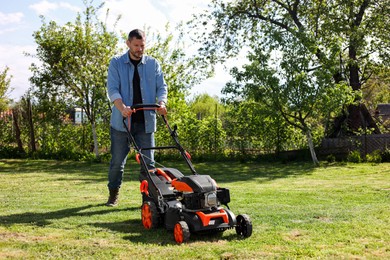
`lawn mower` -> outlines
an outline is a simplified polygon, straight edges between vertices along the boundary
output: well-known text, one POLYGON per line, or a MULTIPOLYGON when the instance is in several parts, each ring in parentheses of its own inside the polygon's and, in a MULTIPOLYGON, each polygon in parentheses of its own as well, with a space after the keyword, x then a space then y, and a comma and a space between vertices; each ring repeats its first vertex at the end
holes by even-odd
MULTIPOLYGON (((162 225, 169 231, 173 231, 175 241, 180 244, 189 240, 191 233, 196 234, 206 234, 221 233, 225 230, 235 228, 237 234, 241 237, 245 238, 251 236, 252 232, 252 224, 248 215, 243 214, 236 217, 229 207, 230 197, 229 189, 218 186, 215 180, 208 175, 202 175, 197 173, 191 161, 191 157, 179 143, 177 132, 177 125, 172 130, 166 118, 163 114, 162 118, 174 142, 173 146, 138 147, 130 131, 130 118, 127 119, 129 123, 126 127, 126 117, 123 121, 129 138, 129 145, 135 149, 137 162, 141 165, 141 169, 146 173, 140 184, 140 189, 142 196, 141 216, 143 225, 145 229, 151 229, 156 228, 162 225), (179 152, 191 171, 191 175, 185 175, 176 168, 169 168, 165 167, 149 169, 142 154, 142 150, 162 150, 165 149, 175 149, 179 152)), ((141 104, 132 106, 133 113, 142 110, 157 110, 161 107, 157 104, 141 104)))

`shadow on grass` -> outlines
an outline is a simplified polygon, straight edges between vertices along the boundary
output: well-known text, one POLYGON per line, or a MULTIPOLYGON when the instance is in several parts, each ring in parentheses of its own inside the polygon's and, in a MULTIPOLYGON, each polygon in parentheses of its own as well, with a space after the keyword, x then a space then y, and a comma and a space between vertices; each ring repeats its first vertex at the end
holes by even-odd
POLYGON ((8 160, 0 160, 3 163, 0 168, 0 172, 19 173, 44 172, 50 172, 54 170, 59 173, 76 173, 85 172, 91 174, 99 174, 103 170, 107 171, 109 165, 105 163, 81 162, 67 161, 45 160, 32 160, 10 159, 8 160))
POLYGON ((95 215, 99 215, 108 214, 115 212, 128 211, 139 210, 139 207, 123 208, 106 208, 93 211, 89 211, 83 212, 84 210, 88 210, 92 208, 102 208, 104 204, 98 204, 96 205, 88 205, 79 207, 64 209, 56 211, 40 213, 29 212, 16 214, 12 214, 7 216, 0 216, 0 225, 5 226, 10 226, 14 224, 26 224, 40 226, 46 226, 52 223, 50 220, 56 220, 71 217, 87 217, 95 215))
POLYGON ((125 221, 120 222, 98 223, 89 224, 99 228, 110 230, 115 232, 124 234, 123 239, 128 240, 134 243, 159 244, 157 245, 175 244, 173 237, 173 233, 168 231, 162 227, 150 230, 145 229, 142 224, 141 218, 137 219, 133 219, 125 221))
MULTIPOLYGON (((110 230, 115 232, 124 234, 123 239, 128 240, 134 243, 153 244, 162 246, 169 245, 175 245, 177 244, 174 239, 173 231, 166 230, 163 225, 162 225, 157 228, 149 230, 145 229, 142 224, 140 219, 133 219, 126 221, 121 222, 105 223, 95 223, 89 224, 96 227, 110 230)), ((191 233, 190 240, 185 243, 206 242, 206 243, 219 241, 221 240, 226 241, 238 240, 236 239, 243 239, 237 235, 236 236, 236 232, 227 234, 225 233, 229 231, 225 231, 225 232, 201 234, 191 233)))
MULTIPOLYGON (((312 163, 295 162, 287 164, 277 162, 273 163, 269 162, 255 163, 243 163, 232 161, 227 162, 220 162, 194 163, 195 168, 198 173, 209 175, 219 183, 228 183, 240 181, 254 180, 255 179, 259 182, 265 182, 277 179, 310 174, 315 168, 312 163)), ((33 173, 64 174, 73 174, 75 179, 79 180, 83 180, 87 182, 106 182, 107 178, 108 164, 104 163, 79 162, 65 161, 35 160, 0 160, 2 164, 0 168, 0 173, 20 173, 24 174, 33 173)), ((186 175, 190 174, 189 167, 182 162, 167 161, 162 163, 165 167, 176 168, 181 171, 186 175)), ((127 162, 125 170, 125 174, 130 176, 131 180, 137 180, 137 174, 139 167, 135 162, 127 162)), ((70 180, 68 177, 63 180, 70 180)))
MULTIPOLYGON (((73 179, 68 177, 70 175, 75 175, 73 180, 84 181, 90 183, 94 183, 107 182, 107 176, 109 168, 109 164, 107 163, 82 162, 47 160, 32 160, 10 159, 4 160, 0 158, 0 174, 20 174, 43 173, 52 175, 61 174, 67 174, 66 178, 59 177, 57 180, 71 181, 73 179)), ((130 176, 130 180, 134 180, 138 181, 139 166, 134 162, 127 162, 125 170, 125 174, 130 176)))
POLYGON ((311 174, 315 168, 312 163, 291 163, 287 164, 281 163, 270 163, 266 162, 260 163, 251 163, 229 162, 221 162, 217 163, 210 162, 206 163, 199 163, 194 165, 199 174, 204 174, 209 175, 219 183, 229 183, 243 181, 256 180, 261 183, 271 181, 278 179, 311 174))

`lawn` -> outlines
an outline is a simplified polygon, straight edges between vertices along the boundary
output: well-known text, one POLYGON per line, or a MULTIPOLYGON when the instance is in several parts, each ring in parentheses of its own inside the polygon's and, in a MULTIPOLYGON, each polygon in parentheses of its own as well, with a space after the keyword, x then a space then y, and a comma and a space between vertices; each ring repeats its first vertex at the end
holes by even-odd
MULTIPOLYGON (((253 235, 246 239, 239 239, 234 230, 225 231, 221 236, 191 235, 190 241, 181 245, 175 244, 172 233, 162 228, 155 230, 144 230, 140 218, 141 199, 136 165, 132 162, 128 163, 124 184, 121 190, 119 207, 110 208, 104 206, 107 196, 107 165, 82 162, 66 162, 31 160, 0 160, 0 258, 33 259, 255 259, 295 258, 314 259, 390 259, 390 164, 350 164, 344 163, 326 164, 316 168, 309 163, 249 163, 241 164, 237 162, 194 163, 198 172, 211 175, 219 185, 230 189, 231 199, 230 208, 236 215, 245 213, 250 215, 253 223, 253 235)), ((168 166, 183 169, 183 164, 167 162, 168 166)))

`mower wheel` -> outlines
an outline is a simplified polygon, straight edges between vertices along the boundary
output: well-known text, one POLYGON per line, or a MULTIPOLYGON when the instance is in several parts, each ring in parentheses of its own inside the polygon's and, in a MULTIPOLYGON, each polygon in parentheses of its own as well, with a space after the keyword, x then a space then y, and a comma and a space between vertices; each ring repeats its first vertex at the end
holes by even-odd
POLYGON ((159 222, 159 214, 157 210, 157 208, 154 202, 150 201, 145 201, 142 206, 141 211, 141 213, 142 223, 145 229, 150 229, 155 228, 158 226, 159 222))
POLYGON ((244 214, 242 215, 238 215, 236 219, 237 221, 236 229, 236 233, 240 236, 246 238, 251 236, 252 232, 252 224, 250 219, 248 215, 244 214))
POLYGON ((174 227, 174 235, 175 241, 179 244, 180 244, 189 240, 190 236, 190 233, 188 225, 185 221, 180 221, 176 223, 174 227))

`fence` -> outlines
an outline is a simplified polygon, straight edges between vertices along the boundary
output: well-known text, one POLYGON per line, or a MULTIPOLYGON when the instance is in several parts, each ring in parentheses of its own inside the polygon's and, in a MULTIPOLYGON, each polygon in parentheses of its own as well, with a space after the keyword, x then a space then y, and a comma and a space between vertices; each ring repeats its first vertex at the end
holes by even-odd
POLYGON ((332 154, 336 156, 345 156, 351 151, 357 150, 360 151, 361 155, 364 156, 371 153, 376 150, 386 151, 385 150, 390 148, 390 134, 376 134, 374 135, 351 136, 340 138, 327 138, 323 139, 321 146, 317 151, 319 155, 327 155, 332 154))

